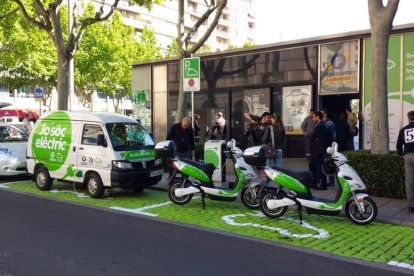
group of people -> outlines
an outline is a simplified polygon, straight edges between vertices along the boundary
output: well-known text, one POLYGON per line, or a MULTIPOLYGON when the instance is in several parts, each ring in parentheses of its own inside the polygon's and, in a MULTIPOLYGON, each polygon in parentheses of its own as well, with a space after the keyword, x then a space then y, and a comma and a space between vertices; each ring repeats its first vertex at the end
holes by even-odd
MULTIPOLYGON (((200 125, 200 115, 195 113, 194 118, 194 128, 192 125, 191 118, 187 117, 183 118, 181 122, 173 125, 170 129, 167 135, 166 139, 174 141, 177 147, 177 156, 181 158, 186 158, 191 159, 197 143, 199 143, 199 136, 201 128, 200 125)), ((211 131, 213 139, 226 139, 227 131, 226 121, 223 117, 222 111, 216 114, 216 119, 211 131)), ((195 156, 195 159, 198 160, 198 156, 195 156)))
POLYGON ((268 158, 267 162, 269 166, 282 166, 283 151, 285 134, 285 128, 282 120, 279 114, 271 114, 268 112, 264 112, 260 117, 253 115, 249 113, 244 113, 244 117, 250 121, 244 134, 244 136, 251 140, 254 145, 265 145, 268 150, 268 158))
POLYGON ((300 128, 303 130, 305 143, 305 153, 309 160, 309 169, 312 175, 312 182, 311 187, 320 190, 326 190, 328 183, 326 176, 322 173, 322 166, 326 150, 334 141, 338 143, 338 151, 350 150, 354 150, 354 136, 358 136, 357 119, 349 106, 345 111, 345 112, 339 115, 339 120, 335 123, 329 118, 328 110, 324 108, 319 111, 310 110, 309 115, 303 121, 300 128))

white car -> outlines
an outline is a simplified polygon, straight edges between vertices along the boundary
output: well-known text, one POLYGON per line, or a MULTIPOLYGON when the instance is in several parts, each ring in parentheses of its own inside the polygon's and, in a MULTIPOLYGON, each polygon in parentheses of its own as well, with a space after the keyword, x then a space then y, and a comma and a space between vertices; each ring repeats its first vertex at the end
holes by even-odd
POLYGON ((0 176, 8 176, 12 175, 25 174, 27 173, 26 166, 26 153, 27 143, 29 135, 25 132, 15 126, 8 124, 4 123, 0 123, 0 176))

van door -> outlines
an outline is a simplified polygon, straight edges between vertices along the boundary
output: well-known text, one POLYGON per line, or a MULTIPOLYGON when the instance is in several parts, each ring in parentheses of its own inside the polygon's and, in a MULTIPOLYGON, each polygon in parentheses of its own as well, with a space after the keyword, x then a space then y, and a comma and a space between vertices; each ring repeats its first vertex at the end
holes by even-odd
POLYGON ((77 162, 77 177, 79 177, 79 181, 83 181, 86 172, 90 171, 94 171, 98 173, 102 181, 104 186, 110 186, 110 158, 111 148, 108 146, 97 145, 98 135, 105 135, 101 124, 88 122, 83 124, 81 135, 81 139, 79 140, 77 162))

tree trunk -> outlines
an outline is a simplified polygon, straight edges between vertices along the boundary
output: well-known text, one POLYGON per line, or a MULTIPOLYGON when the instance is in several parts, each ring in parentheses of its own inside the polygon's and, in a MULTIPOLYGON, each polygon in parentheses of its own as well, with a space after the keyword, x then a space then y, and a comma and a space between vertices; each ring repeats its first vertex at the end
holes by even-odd
POLYGON ((71 55, 69 55, 65 54, 65 51, 58 50, 58 78, 57 82, 58 102, 58 110, 68 110, 68 101, 70 93, 69 92, 69 67, 70 59, 67 57, 71 55))
POLYGON ((374 154, 389 154, 389 134, 388 113, 387 72, 388 50, 388 43, 390 31, 392 28, 393 21, 399 5, 399 0, 388 0, 387 4, 385 7, 382 0, 368 0, 369 18, 370 19, 372 47, 371 52, 371 80, 372 86, 371 117, 372 128, 371 131, 371 152, 374 154))
POLYGON ((372 111, 371 120, 372 124, 371 137, 371 150, 373 154, 389 154, 389 139, 388 108, 387 85, 387 70, 388 48, 389 31, 385 30, 375 30, 374 26, 371 37, 372 41, 372 51, 371 72, 372 94, 372 111))
MULTIPOLYGON (((178 97, 178 101, 177 112, 175 119, 176 124, 177 123, 181 121, 185 116, 184 95, 185 92, 183 90, 183 78, 181 75, 180 77, 178 97)), ((182 72, 183 64, 183 57, 181 57, 180 60, 180 67, 179 71, 182 72)))

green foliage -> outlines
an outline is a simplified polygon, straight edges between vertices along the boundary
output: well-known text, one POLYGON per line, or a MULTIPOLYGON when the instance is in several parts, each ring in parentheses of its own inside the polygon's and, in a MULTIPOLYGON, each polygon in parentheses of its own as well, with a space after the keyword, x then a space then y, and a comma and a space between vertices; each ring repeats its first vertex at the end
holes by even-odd
MULTIPOLYGON (((22 86, 33 86, 37 85, 45 87, 47 91, 49 87, 56 86, 56 76, 57 72, 56 63, 57 58, 53 43, 45 32, 41 32, 37 28, 23 20, 19 13, 16 13, 0 20, 0 71, 5 71, 9 73, 4 75, 0 79, 1 83, 7 83, 12 88, 18 88, 22 86)), ((7 2, 0 4, 0 13, 5 13, 7 10, 7 2)))
POLYGON ((251 41, 247 41, 249 42, 246 42, 243 44, 243 48, 248 48, 256 46, 255 45, 255 43, 251 41))
POLYGON ((179 45, 178 44, 176 39, 172 39, 172 41, 170 45, 167 45, 167 54, 166 52, 165 58, 170 58, 179 57, 180 55, 179 45))
POLYGON ((75 79, 78 89, 82 94, 86 94, 96 91, 104 92, 108 94, 120 93, 117 95, 121 97, 131 94, 131 66, 133 62, 151 60, 161 58, 160 48, 156 43, 155 34, 150 30, 144 27, 140 40, 136 40, 134 28, 123 25, 120 13, 116 12, 111 20, 95 24, 89 27, 84 36, 80 44, 75 60, 75 79))
POLYGON ((373 196, 376 196, 390 198, 406 198, 404 181, 405 177, 404 168, 404 163, 403 159, 395 153, 384 155, 375 155, 366 150, 362 150, 360 151, 353 151, 343 152, 349 161, 349 163, 357 172, 367 187, 367 193, 373 196))

